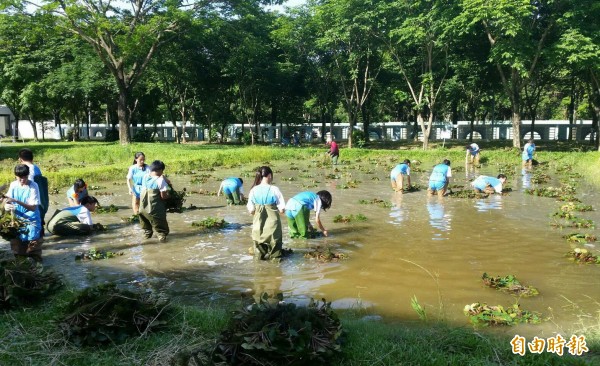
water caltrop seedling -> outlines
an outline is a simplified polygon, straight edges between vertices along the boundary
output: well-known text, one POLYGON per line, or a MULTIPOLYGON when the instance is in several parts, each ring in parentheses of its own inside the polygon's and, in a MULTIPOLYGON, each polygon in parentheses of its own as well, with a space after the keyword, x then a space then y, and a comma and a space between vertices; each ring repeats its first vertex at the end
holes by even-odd
POLYGON ((597 237, 591 234, 573 233, 565 235, 562 237, 568 240, 567 241, 576 243, 580 243, 584 244, 586 243, 595 242, 597 239, 597 237))
POLYGON ((514 275, 490 277, 487 273, 483 273, 482 279, 484 284, 489 287, 494 288, 517 295, 527 297, 539 295, 539 291, 535 288, 531 286, 525 286, 520 283, 514 275))
POLYGON ((225 221, 225 220, 221 218, 208 217, 200 221, 194 222, 193 221, 191 225, 194 227, 204 231, 207 230, 212 230, 221 229, 227 226, 229 223, 225 221))
POLYGON ((600 258, 597 256, 591 254, 587 249, 579 248, 575 248, 574 250, 567 253, 567 257, 568 257, 576 262, 580 263, 593 264, 600 264, 600 258))
POLYGON ((337 215, 333 218, 333 222, 338 223, 348 223, 358 221, 358 222, 367 221, 367 217, 362 214, 358 213, 360 214, 354 215, 353 214, 346 216, 341 215, 337 215))
POLYGON ((326 262, 337 261, 343 259, 347 259, 348 257, 347 255, 339 252, 334 252, 328 247, 324 249, 320 247, 316 247, 315 249, 308 252, 304 255, 305 258, 312 259, 316 260, 320 262, 326 262))
POLYGON ((95 211, 94 212, 98 214, 111 213, 117 212, 119 209, 118 207, 113 204, 110 205, 106 207, 102 206, 97 207, 95 211))
POLYGON ((88 261, 107 259, 112 258, 117 256, 121 256, 125 253, 121 252, 115 252, 98 250, 94 248, 90 248, 87 252, 82 252, 75 256, 75 260, 88 261))
POLYGON ((519 304, 514 304, 506 308, 500 305, 493 306, 482 303, 473 303, 469 305, 466 305, 463 311, 466 316, 468 316, 471 323, 476 326, 514 325, 520 323, 529 323, 536 324, 541 322, 540 314, 521 309, 519 304))

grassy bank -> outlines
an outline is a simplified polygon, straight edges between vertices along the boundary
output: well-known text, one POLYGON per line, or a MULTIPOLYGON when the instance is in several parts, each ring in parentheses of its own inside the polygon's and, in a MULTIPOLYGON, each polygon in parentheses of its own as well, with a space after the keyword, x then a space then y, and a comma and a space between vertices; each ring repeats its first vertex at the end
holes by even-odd
MULTIPOLYGON (((184 145, 152 143, 122 146, 116 143, 88 142, 71 143, 63 142, 50 142, 52 143, 4 144, 0 150, 0 182, 7 182, 14 179, 12 172, 15 164, 18 150, 25 146, 34 150, 35 160, 49 180, 51 186, 61 188, 68 186, 77 178, 82 178, 92 183, 114 180, 125 177, 128 166, 132 164, 134 152, 141 151, 145 153, 148 161, 159 159, 164 161, 167 166, 167 174, 194 171, 217 167, 233 167, 243 164, 254 163, 258 165, 280 160, 311 160, 323 158, 326 148, 322 146, 312 146, 299 148, 267 146, 256 146, 189 144, 184 145)), ((370 159, 400 161, 407 158, 413 161, 420 161, 425 169, 445 159, 450 159, 455 167, 464 164, 465 153, 462 143, 446 144, 442 147, 434 145, 432 149, 423 152, 417 144, 403 144, 376 145, 369 149, 346 149, 342 146, 340 160, 343 164, 356 162, 361 159, 370 159)), ((540 146, 536 156, 537 161, 572 165, 592 183, 600 188, 600 152, 584 152, 580 145, 549 144, 540 146)), ((509 165, 520 166, 521 160, 519 151, 504 145, 482 146, 482 165, 509 165)))
MULTIPOLYGON (((111 365, 172 365, 179 352, 212 348, 219 333, 225 328, 232 305, 226 306, 174 306, 167 329, 160 333, 135 338, 122 345, 99 348, 76 347, 66 342, 54 321, 72 293, 64 292, 56 296, 43 307, 9 312, 0 316, 0 365, 111 365)), ((547 365, 594 365, 600 362, 600 339, 595 334, 588 334, 586 341, 590 351, 581 356, 564 355, 560 356, 547 352, 536 354, 528 352, 523 356, 512 354, 509 337, 486 334, 474 329, 450 327, 443 324, 408 324, 361 320, 359 312, 341 312, 341 318, 345 334, 341 353, 332 364, 337 365, 547 365)))

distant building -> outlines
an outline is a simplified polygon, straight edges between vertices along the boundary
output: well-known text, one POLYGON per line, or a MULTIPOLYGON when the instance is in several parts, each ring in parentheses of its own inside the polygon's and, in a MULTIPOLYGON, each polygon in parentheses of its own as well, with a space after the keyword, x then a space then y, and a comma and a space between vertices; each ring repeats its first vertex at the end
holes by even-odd
POLYGON ((0 105, 0 135, 5 136, 7 135, 7 133, 11 128, 13 122, 15 122, 15 118, 11 111, 8 107, 4 105, 0 105))

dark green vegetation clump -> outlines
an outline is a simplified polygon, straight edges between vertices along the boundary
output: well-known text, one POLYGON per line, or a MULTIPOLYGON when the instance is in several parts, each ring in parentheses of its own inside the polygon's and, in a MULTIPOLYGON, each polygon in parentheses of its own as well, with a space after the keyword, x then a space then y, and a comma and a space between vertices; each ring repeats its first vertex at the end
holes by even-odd
POLYGON ((473 190, 466 190, 462 189, 464 190, 451 191, 448 195, 449 197, 460 198, 477 199, 486 198, 490 195, 487 193, 480 192, 476 192, 473 190))
POLYGON ((162 319, 166 317, 168 302, 166 298, 149 293, 140 294, 125 290, 118 289, 115 284, 111 283, 85 289, 73 300, 67 304, 65 311, 66 315, 60 321, 59 326, 67 338, 76 345, 84 345, 91 346, 122 343, 130 337, 139 336, 163 327, 167 323, 162 319))
POLYGON ((596 236, 591 234, 575 233, 571 233, 563 236, 567 241, 576 243, 580 243, 584 244, 587 243, 594 242, 598 239, 597 238, 596 236))
POLYGON ((18 237, 20 229, 25 227, 26 223, 22 220, 20 218, 16 217, 9 212, 5 212, 0 217, 0 235, 4 240, 9 241, 18 237))
POLYGON ((185 201, 186 191, 185 187, 182 191, 176 191, 170 183, 168 186, 169 187, 168 192, 168 197, 165 201, 165 205, 168 212, 175 213, 181 213, 183 210, 183 205, 185 201))
POLYGON ((575 197, 576 190, 574 186, 568 184, 564 184, 559 187, 541 187, 530 189, 525 189, 525 193, 536 196, 543 197, 556 198, 561 201, 578 202, 580 201, 575 197))
POLYGON ((133 214, 133 215, 126 217, 121 217, 121 220, 126 223, 132 224, 135 223, 139 223, 139 215, 137 214, 133 214))
POLYGON ((333 222, 338 223, 348 223, 358 221, 358 222, 367 221, 367 217, 362 214, 358 213, 360 214, 354 215, 353 214, 344 216, 342 215, 337 215, 333 218, 333 222))
POLYGON ((600 264, 600 258, 597 256, 590 254, 587 249, 575 248, 574 250, 567 253, 568 257, 576 262, 580 263, 595 264, 600 264))
POLYGON ((113 204, 110 205, 106 207, 102 206, 97 207, 95 211, 95 213, 101 214, 106 213, 113 213, 118 211, 119 209, 118 207, 113 204))
POLYGON ((380 206, 384 208, 388 208, 393 206, 393 204, 391 202, 383 200, 376 198, 372 198, 374 199, 368 200, 362 199, 358 201, 358 203, 363 204, 374 204, 380 206))
POLYGON ((320 247, 316 247, 315 249, 308 252, 304 255, 305 258, 312 259, 316 260, 320 262, 326 262, 337 261, 343 259, 347 259, 348 257, 346 254, 338 252, 334 252, 328 247, 324 249, 320 247))
POLYGON ((200 221, 194 222, 192 222, 192 226, 204 231, 207 230, 215 230, 225 228, 229 223, 225 221, 225 220, 221 218, 208 217, 200 221))
POLYGON ((541 322, 540 314, 521 309, 519 304, 514 304, 506 308, 500 305, 493 306, 482 303, 473 303, 464 307, 464 314, 468 316, 472 324, 476 326, 514 325, 520 323, 529 323, 536 324, 541 322))
POLYGON ((44 271, 43 266, 28 260, 10 260, 0 262, 0 309, 12 309, 31 305, 42 301, 52 294, 56 292, 63 284, 59 277, 54 273, 49 271, 44 271))
POLYGON ((121 256, 125 253, 121 252, 102 251, 94 248, 90 248, 87 252, 82 252, 75 256, 75 260, 89 261, 106 259, 111 258, 118 256, 121 256))
POLYGON ((513 294, 526 297, 535 296, 539 294, 539 291, 535 288, 531 286, 525 286, 520 283, 514 275, 490 277, 487 273, 483 273, 482 279, 484 284, 487 286, 513 294))
POLYGON ((320 302, 311 300, 307 307, 301 307, 291 303, 284 303, 281 293, 275 298, 271 298, 267 295, 263 294, 258 304, 254 304, 235 313, 227 329, 221 333, 213 354, 213 361, 224 361, 229 364, 240 365, 326 365, 341 351, 340 338, 342 334, 342 327, 337 315, 331 308, 331 303, 327 303, 324 299, 320 302))

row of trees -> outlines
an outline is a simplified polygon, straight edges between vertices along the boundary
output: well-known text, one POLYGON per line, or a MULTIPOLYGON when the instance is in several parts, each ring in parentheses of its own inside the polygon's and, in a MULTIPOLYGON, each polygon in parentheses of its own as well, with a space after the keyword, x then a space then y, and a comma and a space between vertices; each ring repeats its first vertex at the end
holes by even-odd
POLYGON ((0 0, 0 99, 19 118, 35 122, 50 118, 74 124, 103 120, 119 126, 119 139, 124 145, 131 140, 129 125, 155 125, 165 120, 193 121, 223 135, 229 123, 241 123, 258 132, 258 124, 299 124, 318 121, 324 127, 337 122, 362 123, 366 133, 372 121, 402 120, 418 124, 423 134, 423 144, 426 149, 433 120, 478 120, 511 118, 515 147, 520 147, 521 119, 590 118, 598 130, 600 107, 600 21, 600 2, 593 0, 330 0, 312 1, 285 14, 264 10, 270 0, 129 0, 114 2, 102 0, 45 0, 33 4, 25 0, 0 0))

